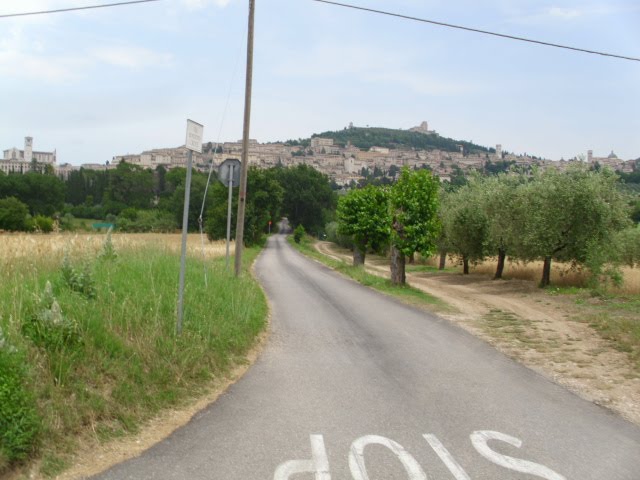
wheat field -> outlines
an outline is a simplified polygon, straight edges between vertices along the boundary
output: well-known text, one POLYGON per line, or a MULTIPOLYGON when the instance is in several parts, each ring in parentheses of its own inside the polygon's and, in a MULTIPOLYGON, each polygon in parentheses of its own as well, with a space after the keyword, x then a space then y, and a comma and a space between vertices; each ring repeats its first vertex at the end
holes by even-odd
MULTIPOLYGON (((0 271, 5 271, 17 262, 41 263, 60 263, 65 253, 74 258, 94 257, 101 251, 107 237, 107 233, 85 233, 27 234, 0 234, 0 271)), ((141 250, 151 246, 179 254, 181 249, 181 234, 155 234, 151 233, 131 234, 112 233, 111 238, 116 252, 123 249, 130 250, 141 250)), ((202 258, 211 259, 226 255, 226 248, 224 241, 211 242, 204 238, 204 242, 199 234, 189 234, 187 246, 188 255, 202 258)), ((234 246, 231 242, 230 253, 234 254, 234 246)))

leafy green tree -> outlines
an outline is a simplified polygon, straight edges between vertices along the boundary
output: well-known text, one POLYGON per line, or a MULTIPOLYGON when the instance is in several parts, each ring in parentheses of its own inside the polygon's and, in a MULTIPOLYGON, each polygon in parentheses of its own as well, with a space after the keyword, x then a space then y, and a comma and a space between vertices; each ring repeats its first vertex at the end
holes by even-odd
POLYGON ((331 218, 336 207, 337 197, 331 186, 328 177, 308 165, 299 165, 291 168, 275 168, 276 177, 284 191, 282 207, 282 214, 287 217, 292 225, 302 224, 309 233, 317 234, 331 218))
MULTIPOLYGON (((176 223, 182 227, 186 181, 186 168, 175 168, 166 174, 167 192, 161 200, 159 205, 161 209, 171 212, 174 216, 176 223)), ((194 170, 192 174, 189 201, 188 224, 189 229, 195 232, 199 227, 199 219, 208 179, 208 175, 194 170)), ((205 203, 205 213, 215 202, 211 191, 209 191, 205 203)), ((217 177, 212 175, 212 187, 218 185, 217 177)))
POLYGON ((522 174, 515 174, 500 174, 496 176, 480 179, 481 203, 487 217, 487 254, 497 254, 497 265, 494 279, 502 278, 507 254, 521 233, 520 227, 522 222, 518 216, 522 213, 515 207, 517 200, 517 189, 528 181, 528 177, 522 174))
POLYGON ((607 170, 590 171, 583 167, 576 167, 564 172, 549 169, 536 175, 533 181, 520 187, 514 206, 517 211, 515 217, 521 222, 520 233, 514 240, 514 250, 520 258, 527 260, 544 259, 544 265, 541 286, 549 286, 552 260, 590 266, 591 271, 598 270, 604 262, 616 258, 611 246, 612 235, 630 225, 628 207, 617 187, 618 176, 607 170))
POLYGON ((629 266, 629 267, 640 266, 640 226, 634 226, 621 231, 615 236, 614 241, 618 251, 618 257, 617 259, 619 263, 629 266))
POLYGON ((11 231, 23 231, 26 227, 26 221, 29 211, 27 205, 14 197, 7 197, 9 198, 0 199, 0 229, 11 231))
POLYGON ((29 172, 25 174, 12 174, 0 178, 0 198, 8 197, 10 196, 15 197, 28 206, 29 210, 32 215, 40 215, 51 216, 55 213, 61 211, 64 206, 65 192, 65 186, 62 180, 57 177, 34 172, 29 172))
MULTIPOLYGON (((259 244, 263 239, 270 222, 274 225, 280 219, 280 211, 284 192, 278 180, 274 169, 265 170, 250 166, 247 179, 247 197, 245 211, 244 240, 247 245, 259 244)), ((210 240, 226 238, 228 195, 228 188, 217 181, 211 188, 212 203, 206 213, 206 230, 210 240)), ((237 204, 238 188, 234 188, 232 200, 232 216, 237 210, 237 204)), ((231 236, 235 237, 236 221, 231 221, 231 236)))
MULTIPOLYGON (((439 270, 444 270, 446 265, 446 260, 447 254, 451 251, 452 247, 447 237, 445 228, 440 228, 440 230, 436 242, 436 250, 439 255, 439 270)), ((441 227, 444 223, 444 219, 447 214, 448 196, 451 194, 441 185, 439 192, 439 201, 438 216, 441 227)))
POLYGON ((488 233, 488 220, 482 204, 482 190, 480 181, 467 184, 447 196, 447 203, 444 209, 443 226, 446 238, 451 250, 462 257, 464 275, 469 273, 469 263, 476 263, 484 259, 486 252, 488 233))
POLYGON ((428 170, 411 171, 407 168, 403 168, 398 180, 392 187, 390 191, 391 239, 391 279, 394 284, 406 284, 405 263, 405 258, 417 252, 425 256, 431 255, 435 248, 440 228, 439 220, 437 215, 439 182, 428 170))
POLYGON ((449 191, 454 191, 463 186, 467 184, 467 178, 463 170, 456 164, 453 164, 451 173, 449 181, 444 183, 445 188, 449 191))
POLYGON ((130 164, 123 161, 118 164, 115 170, 109 171, 109 182, 105 194, 105 208, 111 213, 117 214, 124 209, 128 207, 147 209, 151 207, 154 195, 153 186, 153 174, 151 170, 145 169, 139 166, 130 164))
POLYGON ((341 197, 338 202, 337 217, 339 225, 338 233, 352 236, 354 245, 353 252, 353 265, 364 265, 366 252, 370 250, 379 251, 387 245, 390 235, 390 228, 388 199, 389 195, 386 189, 372 186, 368 186, 362 189, 351 190, 347 195, 341 197))

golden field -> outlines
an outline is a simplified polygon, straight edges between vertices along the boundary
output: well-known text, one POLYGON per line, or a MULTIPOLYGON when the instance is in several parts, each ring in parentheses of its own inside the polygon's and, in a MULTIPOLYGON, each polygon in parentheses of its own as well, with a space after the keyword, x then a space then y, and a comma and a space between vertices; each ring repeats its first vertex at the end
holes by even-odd
MULTIPOLYGON (((65 251, 74 258, 95 257, 100 253, 107 237, 107 233, 76 233, 28 234, 21 233, 17 234, 0 234, 0 272, 10 268, 15 261, 23 261, 58 263, 62 261, 65 251)), ((130 234, 112 233, 112 244, 116 252, 123 249, 132 250, 139 250, 152 246, 179 254, 181 249, 181 234, 156 234, 150 233, 130 234)), ((188 234, 188 255, 202 257, 209 259, 225 256, 226 249, 224 241, 209 242, 205 236, 204 243, 199 234, 188 234)), ((234 246, 233 241, 230 246, 230 254, 234 253, 234 246)))
MULTIPOLYGON (((571 286, 582 287, 587 285, 589 278, 589 272, 573 269, 569 265, 556 262, 552 262, 551 282, 552 286, 558 286, 567 287, 571 286)), ((539 282, 542 276, 543 261, 536 261, 527 263, 519 262, 512 262, 507 259, 503 274, 504 279, 518 279, 539 282)), ((608 288, 612 293, 627 294, 640 294, 640 269, 627 267, 621 269, 624 281, 620 287, 609 286, 608 288)), ((490 259, 475 266, 470 266, 471 273, 483 274, 493 276, 498 262, 494 259, 490 259)), ((440 258, 436 256, 428 259, 427 264, 437 267, 440 258)), ((462 266, 458 266, 448 257, 446 268, 458 268, 462 270, 462 266)))

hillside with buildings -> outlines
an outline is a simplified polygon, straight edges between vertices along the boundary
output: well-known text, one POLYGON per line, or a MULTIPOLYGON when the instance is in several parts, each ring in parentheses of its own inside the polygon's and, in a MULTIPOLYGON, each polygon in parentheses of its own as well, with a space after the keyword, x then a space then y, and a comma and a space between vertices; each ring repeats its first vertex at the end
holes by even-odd
MULTIPOLYGON (((573 162, 585 162, 623 172, 634 171, 635 160, 621 160, 613 152, 605 157, 595 156, 591 150, 582 158, 551 160, 528 155, 517 155, 504 151, 501 144, 489 148, 469 142, 444 137, 429 128, 426 121, 419 126, 406 130, 349 126, 342 130, 331 131, 315 134, 311 138, 272 143, 261 143, 251 139, 248 153, 250 164, 262 168, 306 164, 325 174, 338 185, 348 185, 361 179, 369 172, 375 171, 390 175, 404 165, 413 168, 428 168, 442 179, 447 180, 457 173, 475 170, 489 171, 510 166, 529 168, 535 166, 542 168, 555 167, 563 169, 573 162)), ((81 168, 97 170, 111 169, 122 161, 145 168, 154 169, 161 166, 167 169, 186 166, 188 153, 184 146, 154 149, 135 154, 114 155, 109 161, 78 166, 66 163, 58 164, 56 151, 50 152, 33 151, 33 138, 26 136, 24 150, 13 148, 5 151, 0 164, 0 171, 7 173, 21 173, 53 167, 57 175, 66 178, 71 171, 81 168)), ((228 158, 241 159, 242 141, 226 142, 216 146, 213 142, 203 143, 203 154, 194 154, 194 164, 196 169, 207 170, 212 162, 216 166, 228 158)))

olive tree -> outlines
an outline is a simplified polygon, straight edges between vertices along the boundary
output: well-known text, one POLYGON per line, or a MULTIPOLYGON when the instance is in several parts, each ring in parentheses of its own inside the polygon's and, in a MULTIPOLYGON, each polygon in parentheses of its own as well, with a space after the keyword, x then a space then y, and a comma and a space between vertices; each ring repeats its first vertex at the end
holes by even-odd
POLYGON ((337 210, 338 228, 338 233, 351 236, 353 240, 353 265, 364 265, 366 251, 379 251, 388 244, 390 233, 390 225, 388 207, 388 191, 384 188, 370 185, 362 189, 355 189, 339 199, 337 210))
POLYGON ((610 238, 630 224, 627 205, 617 186, 618 177, 608 170, 590 171, 583 167, 576 167, 563 172, 550 169, 536 174, 533 181, 518 188, 514 206, 521 231, 514 243, 514 251, 524 260, 543 259, 544 263, 541 287, 549 285, 552 260, 583 265, 594 271, 604 263, 615 258, 610 238))
POLYGON ((439 183, 428 170, 411 171, 405 167, 401 172, 398 181, 390 188, 389 201, 391 228, 391 281, 395 284, 406 284, 405 264, 406 258, 417 251, 426 257, 433 254, 440 229, 440 224, 438 216, 438 199, 439 183))
POLYGON ((488 220, 482 204, 482 185, 480 180, 472 180, 454 192, 448 194, 443 212, 443 229, 451 252, 455 252, 462 258, 464 275, 469 273, 469 263, 477 263, 484 259, 487 248, 487 240, 488 220))
POLYGON ((527 182, 527 175, 510 173, 484 178, 481 185, 482 195, 481 203, 487 219, 487 255, 497 255, 497 265, 494 279, 502 279, 507 253, 511 253, 512 247, 520 234, 522 223, 519 217, 521 213, 517 207, 517 199, 518 187, 527 182))

